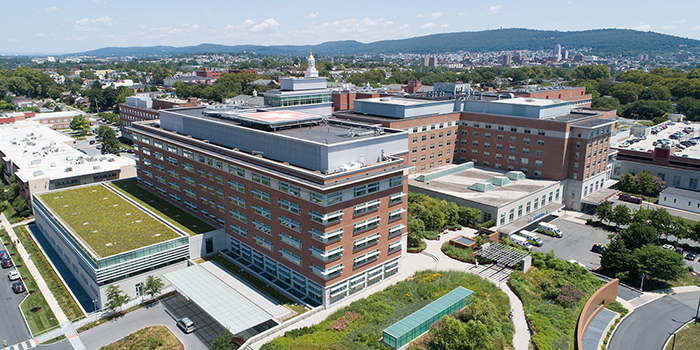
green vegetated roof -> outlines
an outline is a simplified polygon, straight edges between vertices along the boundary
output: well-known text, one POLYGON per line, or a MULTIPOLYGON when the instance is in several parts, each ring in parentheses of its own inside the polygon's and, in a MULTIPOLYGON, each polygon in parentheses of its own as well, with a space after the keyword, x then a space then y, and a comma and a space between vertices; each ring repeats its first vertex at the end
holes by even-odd
POLYGON ((110 183, 109 186, 120 192, 136 202, 172 224, 192 236, 215 230, 215 228, 184 210, 165 200, 153 193, 139 186, 136 179, 129 179, 110 183))
POLYGON ((93 251, 100 258, 110 256, 175 238, 181 235, 137 207, 101 185, 96 185, 43 194, 39 196, 52 211, 58 215, 93 251))
POLYGON ((470 290, 460 286, 441 297, 387 328, 383 331, 386 333, 397 338, 417 327, 426 321, 432 318, 451 306, 463 299, 468 297, 474 293, 470 290))

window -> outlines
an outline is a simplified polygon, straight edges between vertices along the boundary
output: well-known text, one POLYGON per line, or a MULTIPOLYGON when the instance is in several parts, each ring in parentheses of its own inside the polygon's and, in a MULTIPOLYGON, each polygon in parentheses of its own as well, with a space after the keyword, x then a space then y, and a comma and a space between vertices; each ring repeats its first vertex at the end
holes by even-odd
POLYGON ((162 176, 158 175, 156 175, 156 180, 161 183, 165 184, 166 183, 166 179, 162 176))
POLYGON ((693 189, 697 189, 698 185, 698 179, 696 178, 691 178, 689 181, 689 188, 693 189))
POLYGON ((417 147, 413 147, 412 149, 412 153, 417 153, 417 147))
POLYGON ((541 150, 536 150, 536 156, 541 156, 539 157, 543 156, 543 151, 541 150))
POLYGON ((229 165, 228 168, 228 172, 232 174, 236 175, 240 177, 245 177, 245 170, 242 168, 231 165, 229 165))
POLYGON ((370 235, 361 239, 355 241, 353 245, 353 249, 356 250, 375 244, 378 242, 380 235, 377 233, 370 235))
POLYGON ((510 129, 511 132, 517 132, 518 128, 517 130, 517 127, 511 126, 510 129))
POLYGON ((372 193, 379 191, 379 182, 375 182, 373 183, 367 184, 360 186, 354 188, 354 197, 357 197, 372 193))
POLYGON ((302 241, 289 235, 285 233, 280 233, 279 235, 281 241, 295 248, 300 249, 302 248, 302 241))
POLYGON ((391 221, 399 219, 402 217, 402 213, 406 210, 402 209, 398 209, 389 213, 389 219, 387 220, 391 221))
POLYGON ((540 160, 536 160, 535 162, 535 166, 540 167, 542 167, 543 162, 540 160))
POLYGON ((514 146, 509 146, 509 150, 510 152, 514 152, 516 151, 516 147, 514 146))
POLYGON ((340 192, 337 192, 329 194, 326 195, 326 204, 329 205, 337 203, 342 201, 342 191, 338 191, 340 192))
POLYGON ((497 135, 497 140, 503 140, 503 135, 497 135))
POLYGON ((522 151, 523 154, 529 154, 529 148, 523 148, 522 151))
POLYGON ((673 186, 676 187, 680 187, 681 181, 681 176, 677 175, 674 175, 673 178, 673 186))
POLYGON ((279 252, 281 253, 282 257, 290 261, 299 266, 301 266, 302 262, 301 258, 297 255, 290 252, 284 249, 280 249, 279 252))
POLYGON ((186 150, 183 149, 182 152, 183 157, 190 159, 193 159, 194 157, 194 156, 193 152, 186 150))
POLYGON ((172 157, 168 157, 167 160, 169 164, 176 166, 178 166, 178 161, 177 159, 172 157))
POLYGON ((299 198, 301 194, 300 187, 288 184, 280 181, 279 184, 279 190, 285 193, 287 193, 293 195, 299 198))
POLYGON ((473 133, 473 137, 478 137, 479 136, 479 132, 478 131, 474 131, 473 133))
POLYGON ((485 133, 484 137, 487 138, 491 138, 491 133, 485 133))
POLYGON ((575 156, 574 159, 577 160, 579 159, 579 152, 575 152, 575 156))
POLYGON ((389 205, 391 205, 402 202, 402 198, 406 195, 403 193, 396 193, 398 194, 394 194, 389 197, 389 205))
POLYGON ((378 216, 373 218, 362 221, 355 224, 354 223, 353 232, 356 233, 369 229, 377 227, 379 224, 380 219, 378 216))
POLYGON ((524 131, 522 131, 526 134, 531 134, 531 129, 529 128, 524 128, 524 131))
MULTIPOLYGON (((239 226, 234 224, 230 224, 229 226, 233 232, 238 234, 242 236, 247 238, 248 236, 248 231, 239 226)), ((195 205, 195 209, 196 211, 196 207, 195 205)))
POLYGON ((485 152, 487 151, 483 152, 483 157, 488 158, 490 156, 490 152, 485 152))
POLYGON ((333 260, 341 257, 344 249, 341 247, 334 248, 327 251, 325 251, 313 246, 308 249, 311 251, 311 255, 316 258, 325 262, 333 260))
POLYGON ((272 230, 271 226, 268 225, 263 223, 256 220, 253 221, 253 226, 258 230, 263 232, 269 235, 272 235, 272 230))
POLYGON ((323 269, 311 263, 310 267, 312 271, 313 272, 318 275, 325 279, 330 279, 339 275, 342 273, 343 265, 344 264, 339 264, 335 266, 331 267, 327 269, 323 269))
POLYGON ((537 140, 537 146, 544 146, 544 140, 537 140))
POLYGON ((521 158, 521 164, 523 165, 527 165, 529 161, 529 159, 527 158, 521 158))
POLYGON ((177 171, 170 169, 168 169, 168 172, 170 176, 175 178, 178 179, 179 179, 179 173, 177 171))
POLYGON ((504 130, 504 126, 503 125, 499 125, 497 126, 498 130, 503 131, 504 130))
POLYGON ((154 140, 153 143, 154 146, 158 148, 163 149, 163 143, 160 141, 158 141, 154 140))
POLYGON ((426 151, 427 150, 427 146, 426 145, 422 145, 424 146, 421 146, 421 151, 426 151))
POLYGON ((281 208, 296 214, 300 214, 300 207, 299 205, 283 199, 280 199, 278 202, 281 208))
POLYGON ((496 153, 495 156, 495 158, 499 160, 502 159, 502 154, 496 153))
POLYGON ((508 161, 511 162, 515 162, 515 156, 508 156, 508 161))
POLYGON ((252 189, 251 192, 253 196, 254 197, 262 201, 269 203, 271 202, 271 199, 270 194, 267 193, 259 190, 257 189, 252 189))
POLYGON ((503 148, 504 147, 500 144, 496 144, 496 149, 498 150, 502 150, 503 148))
POLYGON ((231 180, 228 181, 230 188, 231 188, 240 192, 245 193, 245 185, 241 183, 231 180))
POLYGON ((537 170, 536 171, 535 169, 534 174, 536 177, 541 177, 541 171, 537 170))
POLYGON ((194 173, 195 169, 193 165, 187 163, 183 163, 182 165, 184 170, 185 170, 189 172, 194 173))
POLYGON ((412 143, 417 143, 418 142, 418 138, 416 137, 415 136, 412 140, 412 143))
POLYGON ((170 194, 170 197, 175 201, 179 203, 181 202, 181 197, 175 194, 170 194))
POLYGON ((142 172, 143 172, 145 176, 150 177, 152 178, 153 176, 151 171, 147 170, 142 170, 142 172))
POLYGON ((288 218, 284 216, 280 216, 279 218, 280 222, 281 225, 291 229, 298 232, 301 232, 301 225, 296 221, 288 218))
POLYGON ((232 209, 229 211, 233 218, 234 218, 244 223, 248 222, 247 221, 247 216, 244 214, 235 210, 232 209))
POLYGON ((252 208, 254 213, 258 215, 262 216, 268 219, 271 219, 271 211, 262 207, 257 205, 253 205, 252 208))
POLYGON ((270 186, 271 182, 269 177, 255 173, 252 173, 252 181, 266 186, 270 186))
POLYGON ((178 191, 180 191, 181 187, 180 185, 172 181, 169 182, 170 187, 178 191))
POLYGON ((403 225, 398 225, 393 227, 388 230, 388 235, 389 237, 393 237, 402 233, 402 229, 406 227, 403 225))
POLYGON ((374 200, 355 206, 354 208, 353 215, 357 215, 378 209, 380 204, 380 200, 376 199, 378 200, 374 200))
POLYGON ((393 187, 400 186, 403 184, 403 176, 399 175, 401 176, 396 176, 389 179, 389 187, 393 187))
POLYGON ((184 191, 186 195, 192 198, 196 199, 197 197, 197 195, 195 191, 190 189, 185 188, 184 191))
POLYGON ((311 211, 309 212, 311 220, 325 225, 333 224, 342 220, 342 209, 334 212, 328 213, 324 215, 315 211, 311 211))
POLYGON ((510 136, 509 138, 509 142, 517 142, 517 137, 513 136, 510 136))
POLYGON ((473 140, 472 142, 472 146, 478 147, 479 143, 477 140, 473 140))
POLYGON ((163 165, 159 164, 154 164, 154 166, 156 169, 157 170, 163 172, 165 171, 165 167, 163 165))
POLYGON ((178 151, 178 148, 176 146, 170 145, 168 143, 167 148, 167 150, 172 153, 176 153, 177 155, 178 151))
POLYGON ((526 144, 530 144, 530 139, 528 138, 523 138, 523 143, 526 144))
POLYGON ((402 250, 401 249, 401 241, 397 241, 390 244, 389 243, 388 249, 388 253, 390 254, 394 252, 402 250))
POLYGON ((576 142, 576 149, 580 149, 581 145, 581 143, 580 142, 576 142))
POLYGON ((545 130, 543 130, 539 129, 538 131, 538 135, 541 136, 545 136, 545 130))
POLYGON ((485 142, 483 146, 485 148, 490 148, 490 143, 486 142, 485 142))
POLYGON ((319 241, 324 243, 328 243, 336 240, 342 238, 343 229, 337 229, 327 233, 322 232, 312 228, 309 232, 311 235, 311 237, 319 241))

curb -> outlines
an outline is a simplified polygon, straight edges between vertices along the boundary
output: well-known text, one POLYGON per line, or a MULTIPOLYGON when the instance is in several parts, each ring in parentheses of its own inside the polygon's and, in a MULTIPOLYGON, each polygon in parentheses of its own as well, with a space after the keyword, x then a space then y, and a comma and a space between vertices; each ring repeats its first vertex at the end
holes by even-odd
POLYGON ((691 320, 685 323, 679 327, 668 337, 661 350, 667 349, 666 348, 667 346, 671 340, 675 335, 677 333, 686 326, 696 320, 692 319, 691 320))

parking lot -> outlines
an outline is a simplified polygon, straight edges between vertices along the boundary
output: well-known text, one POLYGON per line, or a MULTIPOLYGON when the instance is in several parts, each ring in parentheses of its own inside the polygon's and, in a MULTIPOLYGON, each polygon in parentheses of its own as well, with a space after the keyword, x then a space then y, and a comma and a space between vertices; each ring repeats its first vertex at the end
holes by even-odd
MULTIPOLYGON (((591 248, 594 244, 609 244, 608 236, 610 232, 580 223, 568 220, 563 216, 549 221, 558 227, 563 233, 563 238, 558 238, 538 233, 543 242, 543 246, 539 247, 533 246, 532 250, 545 253, 549 252, 553 250, 556 257, 565 261, 574 260, 585 265, 588 270, 596 270, 600 265, 600 254, 592 253, 591 248)), ((536 226, 526 228, 532 230, 536 230, 536 226)))
MULTIPOLYGON (((687 123, 683 122, 679 123, 667 122, 653 127, 658 130, 658 133, 649 135, 633 143, 629 141, 637 138, 632 136, 628 139, 621 142, 614 147, 639 151, 652 152, 655 146, 654 143, 665 139, 665 143, 671 146, 674 146, 679 143, 688 141, 692 138, 700 136, 700 124, 696 123, 687 123), (672 135, 675 133, 681 137, 676 138, 672 135), (688 127, 688 132, 682 131, 688 127), (691 127, 693 130, 689 131, 691 127)), ((675 148, 675 155, 692 158, 700 158, 700 143, 687 147, 675 148)))
MULTIPOLYGON (((7 341, 8 344, 15 344, 31 338, 31 336, 18 306, 24 299, 24 294, 15 294, 12 290, 12 283, 17 281, 10 281, 7 274, 16 268, 12 267, 10 268, 0 268, 0 298, 3 300, 0 303, 0 319, 2 323, 0 327, 0 338, 7 341)), ((0 250, 6 250, 4 246, 0 242, 0 250)))

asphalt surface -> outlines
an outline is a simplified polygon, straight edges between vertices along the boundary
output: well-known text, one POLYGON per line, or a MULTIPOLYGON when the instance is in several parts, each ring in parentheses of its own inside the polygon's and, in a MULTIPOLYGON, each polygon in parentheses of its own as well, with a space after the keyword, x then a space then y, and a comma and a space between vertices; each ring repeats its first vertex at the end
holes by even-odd
MULTIPOLYGON (((196 336, 197 331, 187 334, 181 331, 176 325, 176 320, 167 313, 162 303, 159 303, 148 308, 143 308, 127 314, 121 317, 79 334, 79 336, 86 349, 98 349, 104 346, 112 343, 142 328, 155 325, 164 325, 181 341, 187 350, 204 350, 209 348, 196 336)), ((178 297, 184 299, 182 296, 176 295, 170 298, 178 297)), ((61 343, 68 343, 66 340, 61 343)))
POLYGON ((219 323, 203 310, 194 302, 180 295, 175 296, 165 299, 161 302, 170 315, 176 320, 187 317, 194 322, 196 326, 196 330, 190 334, 197 336, 200 341, 209 347, 213 347, 213 340, 218 336, 222 334, 230 334, 226 328, 219 323))
MULTIPOLYGON (((0 340, 6 340, 8 345, 17 343, 28 340, 31 336, 18 305, 24 300, 24 294, 16 294, 12 291, 11 286, 15 281, 9 281, 7 274, 16 268, 12 267, 10 268, 0 268, 0 297, 2 301, 0 304, 0 340)), ((6 248, 0 242, 0 250, 6 250, 6 248)))
POLYGON ((614 350, 621 349, 638 349, 661 350, 667 339, 680 327, 695 317, 697 307, 700 296, 700 292, 690 292, 673 295, 668 295, 640 307, 628 316, 618 327, 607 348, 614 350))
MULTIPOLYGON (((539 233, 538 236, 543 240, 543 246, 539 247, 533 246, 532 250, 546 253, 553 250, 556 257, 566 261, 575 260, 583 264, 590 270, 595 270, 600 264, 600 255, 589 251, 594 244, 607 244, 609 241, 608 236, 610 232, 582 224, 577 223, 561 218, 552 218, 551 223, 557 226, 563 233, 563 238, 558 238, 539 233)), ((536 230, 536 225, 530 225, 527 229, 532 231, 536 230)))

